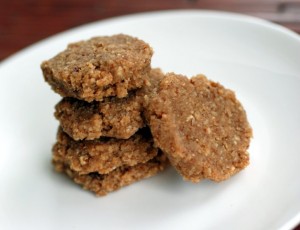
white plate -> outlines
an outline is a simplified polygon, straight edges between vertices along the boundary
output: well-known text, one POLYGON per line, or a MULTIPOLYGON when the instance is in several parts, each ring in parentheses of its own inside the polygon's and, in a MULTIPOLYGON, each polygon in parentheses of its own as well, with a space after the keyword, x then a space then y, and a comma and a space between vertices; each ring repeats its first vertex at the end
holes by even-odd
POLYGON ((300 221, 299 143, 300 139, 300 37, 294 33, 274 24, 250 17, 235 14, 205 11, 168 11, 154 13, 140 14, 102 21, 77 28, 42 41, 20 52, 4 61, 0 66, 0 128, 0 229, 161 229, 289 229, 300 221), (51 147, 55 140, 55 134, 58 124, 53 117, 54 105, 58 102, 59 98, 44 81, 39 66, 41 62, 65 48, 67 43, 94 36, 113 34, 121 32, 140 37, 151 44, 154 49, 153 66, 159 66, 165 71, 173 71, 190 76, 198 73, 202 73, 236 91, 238 97, 244 104, 254 131, 254 137, 250 147, 251 165, 245 170, 227 181, 218 184, 207 181, 197 184, 184 182, 172 168, 157 176, 127 187, 102 198, 97 198, 92 194, 83 190, 65 177, 54 172, 51 165, 51 147))

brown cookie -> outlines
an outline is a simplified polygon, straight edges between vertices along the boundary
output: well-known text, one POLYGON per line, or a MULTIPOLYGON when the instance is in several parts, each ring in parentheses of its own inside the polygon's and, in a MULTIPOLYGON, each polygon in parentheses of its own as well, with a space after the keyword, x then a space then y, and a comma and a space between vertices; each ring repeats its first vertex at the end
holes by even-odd
POLYGON ((205 77, 200 75, 189 79, 183 76, 169 73, 161 82, 157 92, 150 101, 147 115, 152 134, 156 145, 166 153, 171 163, 186 180, 197 182, 204 178, 206 178, 216 181, 221 181, 226 179, 238 172, 249 164, 249 156, 247 151, 252 135, 252 131, 247 119, 244 109, 231 90, 226 89, 220 84, 210 81, 205 77))
POLYGON ((142 129, 130 138, 126 140, 111 138, 105 138, 89 141, 75 141, 66 134, 65 134, 60 127, 57 134, 57 142, 53 148, 53 160, 57 162, 61 160, 68 164, 71 170, 80 174, 87 174, 92 172, 96 172, 100 174, 106 174, 114 170, 119 167, 124 166, 124 167, 133 166, 140 163, 144 163, 155 157, 158 153, 158 149, 153 146, 153 140, 149 130, 146 128, 142 129))
POLYGON ((45 80, 49 83, 54 91, 65 97, 73 97, 90 102, 94 100, 98 101, 102 101, 104 97, 115 96, 122 98, 127 96, 128 91, 140 88, 145 84, 145 79, 149 73, 151 59, 153 52, 150 46, 146 43, 136 38, 131 37, 127 35, 119 34, 120 35, 97 37, 68 45, 67 49, 57 55, 51 59, 42 63, 41 66, 45 80))
POLYGON ((128 97, 124 98, 118 98, 114 97, 106 98, 101 102, 95 101, 90 103, 80 100, 72 98, 63 98, 56 106, 55 117, 58 119, 63 130, 75 140, 80 140, 84 139, 91 140, 104 136, 109 137, 113 137, 121 139, 127 139, 133 135, 137 130, 145 126, 142 111, 143 113, 143 103, 148 101, 148 95, 152 92, 164 75, 159 69, 153 69, 150 73, 147 83, 144 87, 135 92, 129 93, 128 97))
POLYGON ((117 168, 111 172, 107 174, 100 174, 97 172, 92 172, 88 174, 81 174, 71 169, 69 165, 64 161, 64 158, 54 158, 53 162, 55 169, 59 172, 63 172, 65 173, 78 184, 82 185, 83 189, 89 190, 93 192, 99 196, 103 196, 110 192, 120 189, 122 187, 129 185, 142 179, 148 178, 154 175, 163 170, 167 167, 168 163, 167 156, 160 154, 145 163, 140 163, 134 166, 122 166, 117 168))
POLYGON ((137 97, 141 98, 142 103, 143 107, 143 113, 145 113, 149 104, 149 101, 153 94, 155 94, 159 85, 161 81, 165 76, 165 75, 161 70, 160 68, 153 68, 155 69, 151 69, 148 80, 145 86, 138 90, 137 91, 137 97))

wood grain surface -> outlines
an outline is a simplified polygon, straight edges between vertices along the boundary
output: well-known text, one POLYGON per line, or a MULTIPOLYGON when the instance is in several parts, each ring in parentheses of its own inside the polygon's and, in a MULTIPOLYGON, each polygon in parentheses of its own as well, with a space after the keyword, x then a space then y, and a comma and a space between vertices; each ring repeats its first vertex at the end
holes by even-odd
MULTIPOLYGON (((111 17, 140 12, 142 12, 171 9, 206 9, 238 12, 263 18, 285 26, 299 33, 300 33, 300 0, 144 0, 47 0, 0 0, 0 61, 19 50, 44 38, 57 33, 86 23, 111 17)), ((300 230, 300 225, 295 229, 300 230)))
POLYGON ((170 9, 205 9, 222 10, 242 13, 252 15, 276 22, 300 33, 300 0, 150 0, 146 1, 140 0, 0 0, 0 61, 17 51, 29 45, 49 36, 67 29, 90 22, 106 18, 140 12, 152 11, 170 9))

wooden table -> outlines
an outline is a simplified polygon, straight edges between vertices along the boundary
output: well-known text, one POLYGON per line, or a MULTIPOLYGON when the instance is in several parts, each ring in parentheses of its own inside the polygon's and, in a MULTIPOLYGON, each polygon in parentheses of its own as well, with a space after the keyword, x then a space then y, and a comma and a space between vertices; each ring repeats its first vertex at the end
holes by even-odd
MULTIPOLYGON (((134 13, 170 9, 203 9, 220 10, 238 12, 263 18, 280 24, 300 33, 300 0, 150 0, 146 1, 140 0, 51 0, 41 0, 37 1, 31 0, 0 0, 0 61, 12 54, 25 47, 42 39, 54 34, 79 25, 106 18, 134 13)), ((300 225, 295 229, 300 230, 300 225)))
POLYGON ((82 24, 110 17, 140 12, 170 9, 209 9, 239 12, 264 18, 281 24, 299 33, 300 33, 300 0, 151 0, 147 1, 139 0, 51 0, 41 0, 37 1, 31 0, 0 0, 0 61, 13 53, 27 46, 51 35, 82 24))

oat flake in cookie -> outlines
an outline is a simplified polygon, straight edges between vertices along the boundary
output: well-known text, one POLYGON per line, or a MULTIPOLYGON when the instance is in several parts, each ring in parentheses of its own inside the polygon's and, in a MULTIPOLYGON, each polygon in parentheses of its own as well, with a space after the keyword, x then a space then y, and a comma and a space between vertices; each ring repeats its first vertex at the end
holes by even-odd
POLYGON ((217 83, 210 81, 205 77, 200 75, 189 79, 183 76, 170 73, 161 81, 157 94, 152 97, 148 110, 148 118, 150 127, 156 144, 160 148, 166 153, 171 163, 185 179, 193 182, 197 182, 205 178, 215 181, 221 181, 226 179, 243 169, 249 164, 249 156, 247 151, 252 135, 252 130, 247 120, 246 114, 241 104, 236 98, 234 93, 217 83))
POLYGON ((73 97, 90 102, 94 100, 98 101, 102 101, 104 97, 115 96, 122 98, 127 96, 128 91, 140 88, 145 84, 145 78, 148 74, 150 70, 150 64, 153 51, 149 45, 141 40, 127 35, 119 34, 120 35, 96 37, 89 40, 73 43, 68 45, 67 49, 57 55, 51 59, 42 63, 41 66, 45 80, 49 83, 54 91, 65 97, 73 97))

